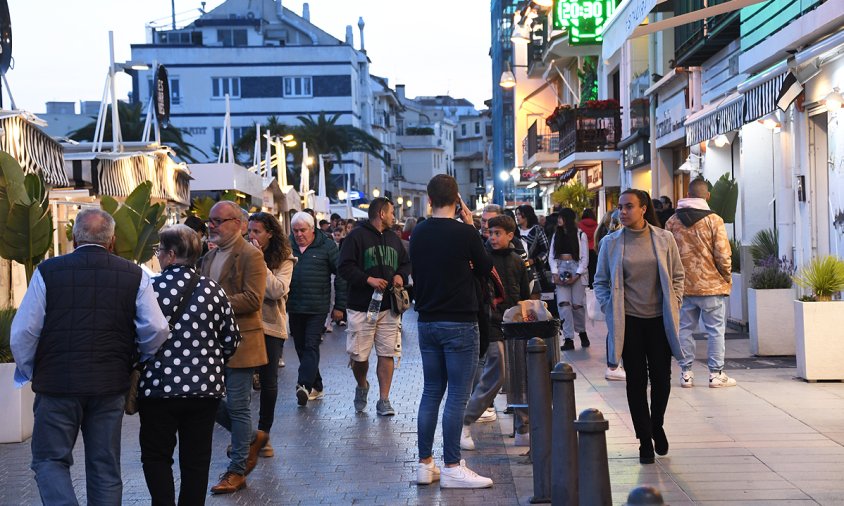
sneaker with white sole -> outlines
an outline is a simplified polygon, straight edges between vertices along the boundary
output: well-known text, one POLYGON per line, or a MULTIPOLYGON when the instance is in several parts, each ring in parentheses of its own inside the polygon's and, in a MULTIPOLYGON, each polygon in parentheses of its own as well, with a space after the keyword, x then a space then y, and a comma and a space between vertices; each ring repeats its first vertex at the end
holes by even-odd
POLYGON ((422 485, 426 485, 430 484, 434 481, 439 481, 441 473, 439 468, 432 461, 426 464, 424 463, 418 463, 417 478, 417 484, 422 485))
POLYGON ((477 421, 479 423, 485 423, 492 422, 497 420, 497 414, 494 408, 487 408, 480 416, 477 421))
POLYGON ((626 371, 620 366, 614 369, 609 367, 608 366, 605 372, 605 379, 609 381, 626 381, 626 371))
POLYGON ((355 395, 353 403, 355 410, 359 413, 363 412, 366 407, 367 403, 367 399, 368 393, 370 386, 367 380, 366 386, 362 388, 356 386, 355 391, 355 395))
POLYGON ((684 388, 692 388, 694 385, 694 373, 691 371, 681 371, 680 386, 684 388))
POLYGON ((728 376, 722 371, 715 373, 710 373, 709 378, 709 388, 715 388, 732 387, 738 385, 735 379, 728 376))
POLYGON ((308 399, 312 401, 315 400, 319 400, 323 399, 325 395, 323 390, 316 390, 315 388, 310 391, 308 399))
POLYGON ((298 385, 296 391, 296 395, 298 406, 302 407, 306 406, 309 399, 309 393, 307 389, 304 385, 298 385))
POLYGON ((390 401, 387 399, 382 399, 377 402, 376 407, 376 412, 378 416, 393 416, 396 414, 394 409, 391 405, 390 401))
POLYGON ((475 450, 475 444, 470 431, 470 426, 464 424, 461 431, 460 446, 461 450, 466 450, 468 451, 475 450))
POLYGON ((487 477, 480 476, 466 466, 465 460, 461 460, 459 465, 454 467, 445 467, 441 469, 440 484, 442 488, 462 488, 466 489, 485 488, 493 487, 493 480, 487 477))

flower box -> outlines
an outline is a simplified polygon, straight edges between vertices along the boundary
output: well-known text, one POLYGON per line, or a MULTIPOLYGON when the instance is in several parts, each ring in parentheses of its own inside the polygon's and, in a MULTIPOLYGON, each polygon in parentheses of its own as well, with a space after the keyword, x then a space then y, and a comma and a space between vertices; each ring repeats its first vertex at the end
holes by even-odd
POLYGON ((794 290, 790 288, 784 289, 757 289, 749 288, 747 300, 751 353, 758 356, 768 356, 795 355, 794 312, 789 310, 795 296, 794 290))
POLYGON ((31 389, 31 383, 27 383, 23 388, 15 388, 14 379, 15 363, 0 363, 0 413, 4 414, 0 424, 0 443, 17 443, 25 441, 32 435, 34 420, 33 408, 34 402, 34 394, 31 389))
POLYGON ((794 300, 794 317, 796 340, 796 360, 798 377, 809 381, 828 380, 844 380, 844 340, 841 333, 844 328, 844 302, 839 301, 819 302, 806 302, 794 300))

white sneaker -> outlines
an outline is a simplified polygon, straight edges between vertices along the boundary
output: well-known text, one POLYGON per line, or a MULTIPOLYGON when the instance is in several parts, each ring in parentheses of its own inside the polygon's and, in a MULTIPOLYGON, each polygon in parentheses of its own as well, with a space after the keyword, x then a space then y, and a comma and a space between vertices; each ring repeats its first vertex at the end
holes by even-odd
POLYGON ((732 387, 738 385, 735 379, 728 376, 722 371, 716 373, 710 373, 709 378, 709 388, 715 388, 732 387))
POLYGON ((479 423, 485 423, 492 422, 497 420, 497 414, 494 408, 487 408, 481 415, 477 421, 479 423))
POLYGON ((460 441, 460 446, 461 450, 475 450, 475 444, 472 437, 470 430, 470 426, 464 425, 462 429, 460 441))
POLYGON ((442 467, 440 484, 442 488, 463 488, 467 489, 482 488, 490 488, 493 484, 493 480, 487 477, 480 476, 465 465, 465 460, 461 460, 459 465, 454 467, 442 467))
POLYGON ((626 373, 622 366, 620 366, 614 369, 607 367, 605 374, 605 378, 609 381, 626 381, 626 373))
MULTIPOLYGON (((684 388, 692 388, 694 385, 694 375, 693 371, 682 371, 681 376, 680 386, 684 388)), ((711 385, 711 378, 710 383, 711 385)))
POLYGON ((430 463, 419 463, 417 473, 417 484, 424 485, 430 484, 434 481, 440 481, 440 469, 436 467, 432 460, 430 463))
POLYGON ((323 399, 325 395, 324 391, 313 388, 310 392, 309 395, 308 400, 312 401, 315 400, 319 400, 323 399))
POLYGON ((530 447, 530 433, 521 434, 517 432, 515 435, 515 446, 524 447, 530 447))

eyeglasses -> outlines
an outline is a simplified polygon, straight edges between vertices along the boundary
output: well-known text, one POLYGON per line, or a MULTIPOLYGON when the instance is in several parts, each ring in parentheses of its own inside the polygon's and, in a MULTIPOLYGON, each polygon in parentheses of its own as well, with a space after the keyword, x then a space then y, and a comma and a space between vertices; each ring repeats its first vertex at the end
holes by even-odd
POLYGON ((158 256, 159 254, 163 252, 171 251, 173 250, 163 248, 159 245, 160 246, 155 246, 153 247, 153 251, 154 255, 158 256))
POLYGON ((224 219, 216 218, 210 218, 209 220, 205 221, 206 225, 213 225, 214 227, 218 227, 222 225, 224 223, 228 221, 237 220, 239 220, 239 218, 228 218, 224 219))

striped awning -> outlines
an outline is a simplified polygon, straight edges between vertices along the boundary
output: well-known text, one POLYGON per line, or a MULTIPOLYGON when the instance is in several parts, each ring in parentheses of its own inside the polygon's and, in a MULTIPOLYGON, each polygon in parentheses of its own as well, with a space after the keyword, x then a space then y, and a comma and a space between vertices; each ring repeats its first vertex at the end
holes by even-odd
POLYGON ((787 74, 785 71, 775 75, 771 78, 744 91, 745 105, 744 122, 749 123, 758 119, 774 111, 777 106, 777 99, 787 74))
POLYGON ((50 186, 59 187, 69 186, 69 182, 64 170, 63 153, 61 145, 34 125, 19 115, 9 115, 0 119, 0 127, 3 131, 0 135, 0 150, 5 151, 20 163, 25 173, 40 174, 45 182, 50 186))
POLYGON ((742 94, 734 93, 714 104, 710 104, 699 111, 689 116, 685 122, 686 145, 689 146, 710 140, 716 136, 738 129, 743 125, 745 98, 742 94))
POLYGON ((152 197, 175 202, 188 206, 190 205, 189 185, 190 175, 183 167, 176 163, 166 154, 162 152, 143 154, 136 154, 125 158, 111 159, 99 159, 99 184, 100 194, 108 195, 116 197, 127 197, 138 185, 149 180, 152 184, 152 197))

